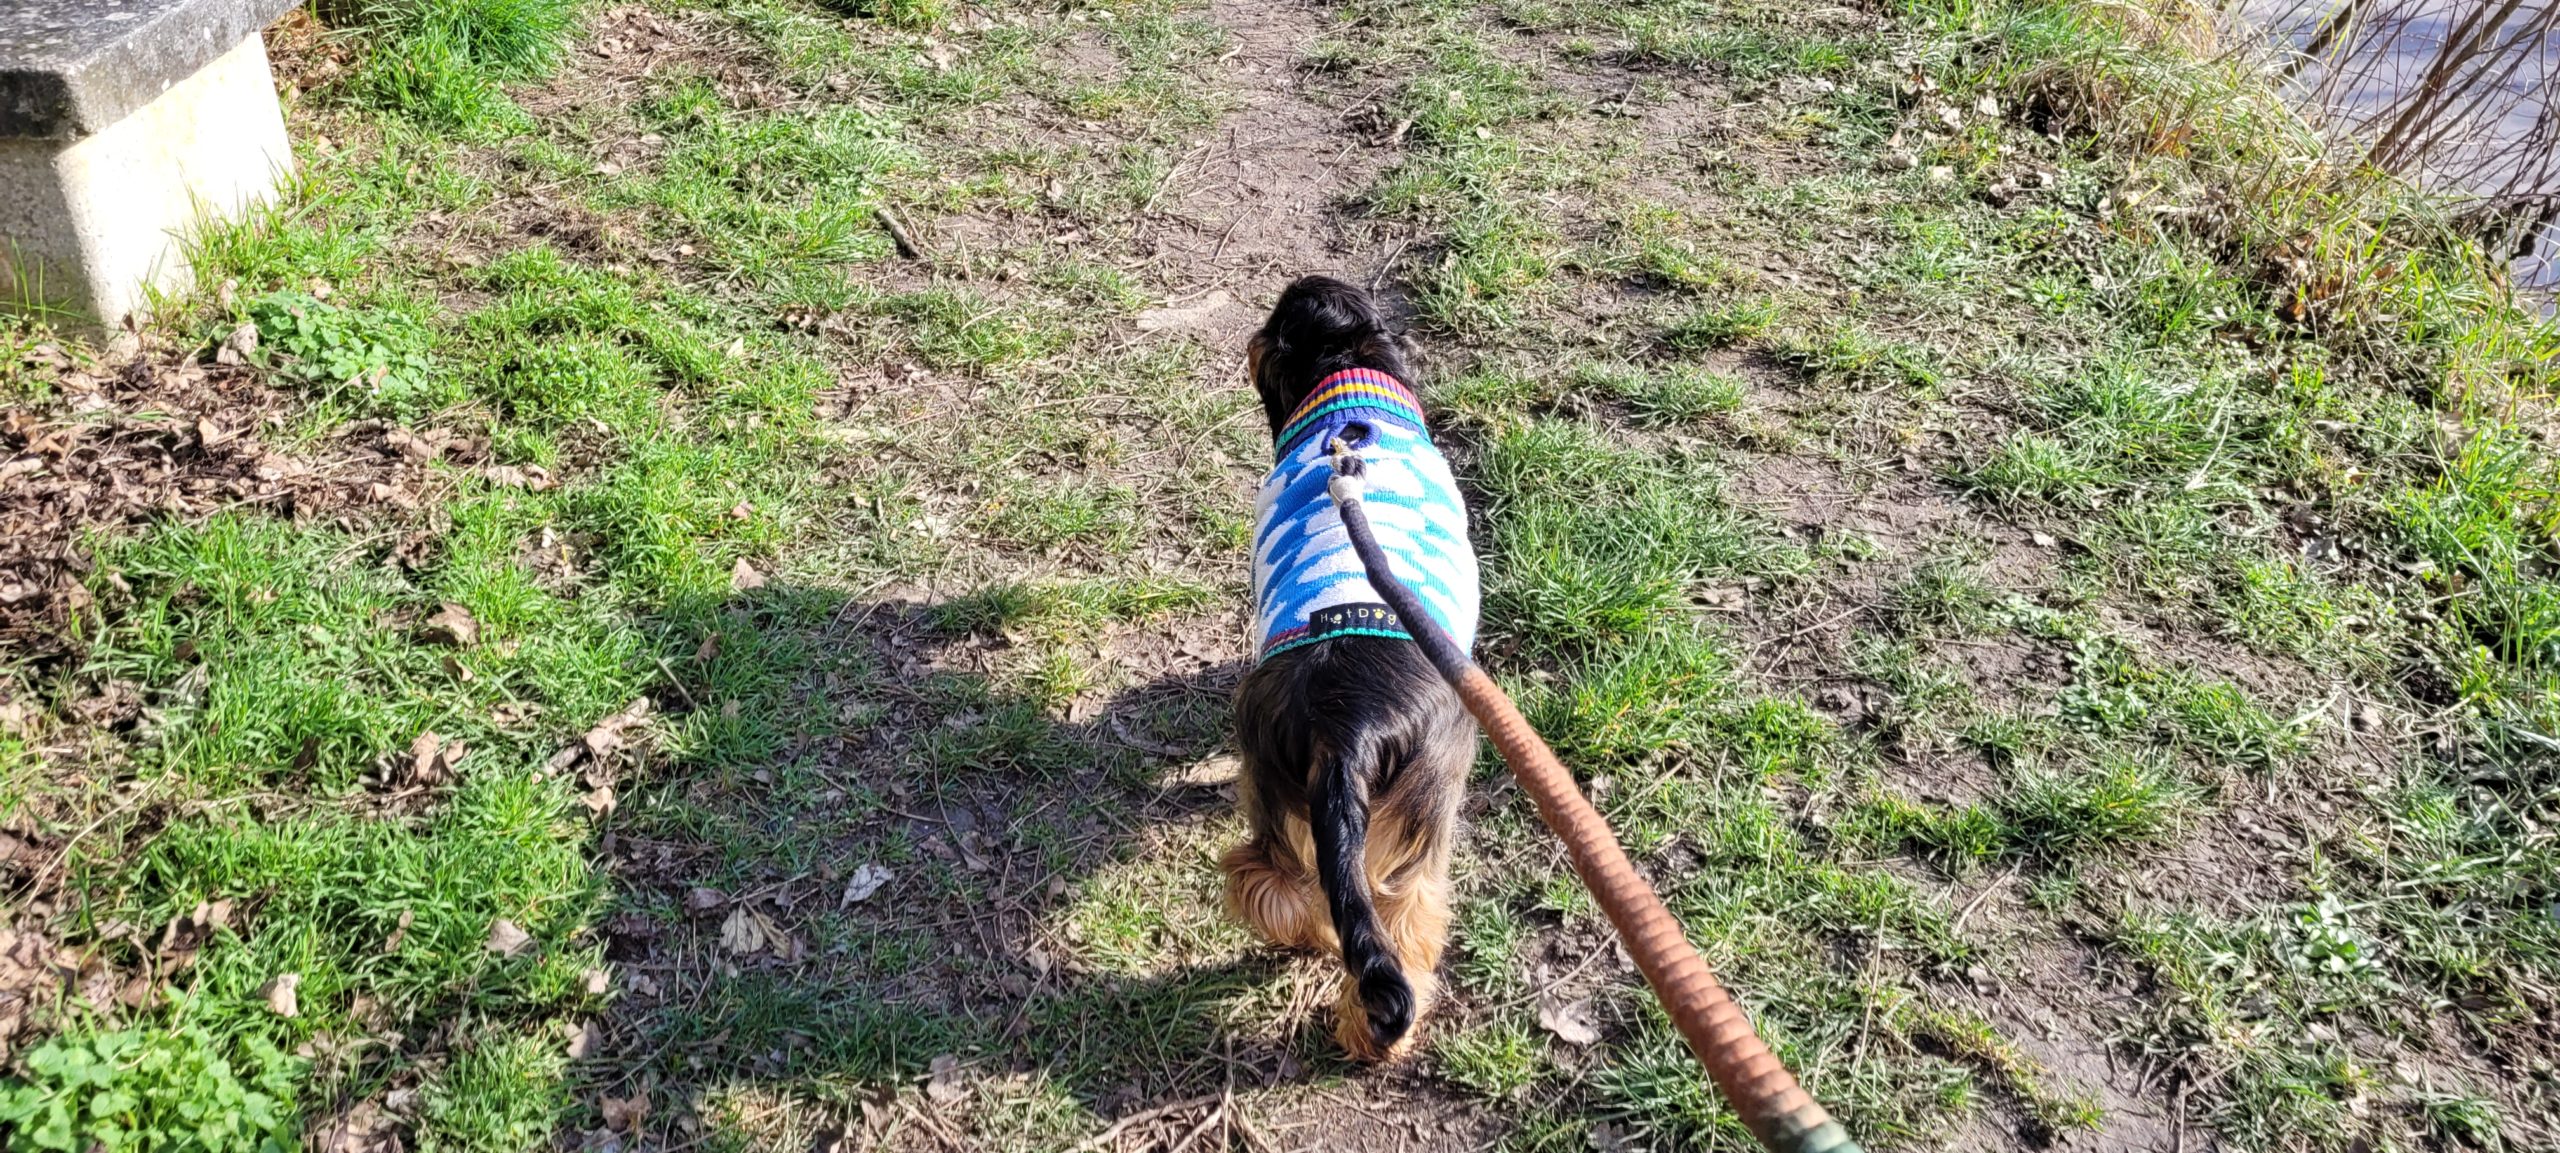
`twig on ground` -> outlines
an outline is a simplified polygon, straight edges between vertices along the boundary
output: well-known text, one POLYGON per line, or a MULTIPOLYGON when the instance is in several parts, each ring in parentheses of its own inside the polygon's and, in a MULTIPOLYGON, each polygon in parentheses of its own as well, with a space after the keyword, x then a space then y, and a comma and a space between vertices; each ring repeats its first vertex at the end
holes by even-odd
POLYGON ((1411 244, 1412 238, 1408 236, 1400 240, 1391 253, 1387 256, 1371 279, 1369 289, 1373 295, 1379 291, 1384 281, 1388 277, 1411 244))
POLYGON ((1123 745, 1141 752, 1170 759, 1181 759, 1191 757, 1191 751, 1182 747, 1139 737, 1131 731, 1124 716, 1114 714, 1109 717, 1108 724, 1111 731, 1123 745))
POLYGON ((1969 901, 1952 923, 1950 932, 1961 932, 1967 919, 1975 912, 1978 907, 2016 876, 2019 866, 2014 864, 1993 880, 1969 901))
POLYGON ((1070 1148, 1066 1153, 1084 1153, 1104 1147, 1132 1127, 1220 1101, 1220 1095, 1212 1094, 1166 1104, 1124 1116, 1103 1131, 1070 1148))
POLYGON ((1205 1114, 1183 1137, 1169 1148, 1167 1153, 1184 1153, 1215 1124, 1225 1117, 1225 1099, 1220 1097, 1212 1109, 1205 1114))
MULTIPOLYGON (((1849 1079, 1854 1081, 1862 1070, 1867 1053, 1873 1016, 1874 1001, 1863 987, 1860 991, 1861 1017, 1849 1079)), ((1881 956, 1884 932, 1883 917, 1879 914, 1869 954, 1863 967, 1860 980, 1862 986, 1872 983, 1881 956)))
POLYGON ((896 215, 884 205, 875 207, 875 216, 889 234, 899 254, 909 260, 921 262, 926 259, 925 252, 896 215))
POLYGON ((1236 1133, 1248 1147, 1260 1153, 1276 1153, 1276 1148, 1260 1132, 1258 1128, 1239 1110, 1230 1110, 1230 1120, 1236 1133))
POLYGON ((920 1126, 933 1136, 938 1144, 961 1153, 965 1153, 970 1147, 954 1135, 936 1118, 922 1110, 915 1108, 912 1102, 902 1098, 899 1103, 902 1111, 917 1121, 920 1126))
POLYGON ((660 654, 652 654, 652 658, 661 672, 665 674, 670 684, 684 700, 689 711, 700 711, 700 706, 690 693, 664 656, 660 654))

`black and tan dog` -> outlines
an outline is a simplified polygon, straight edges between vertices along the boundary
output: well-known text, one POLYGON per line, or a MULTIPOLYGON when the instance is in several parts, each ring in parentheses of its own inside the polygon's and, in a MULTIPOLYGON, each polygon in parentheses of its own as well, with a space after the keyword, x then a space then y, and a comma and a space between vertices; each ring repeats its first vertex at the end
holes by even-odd
POLYGON ((1467 539, 1465 510, 1411 391, 1403 347, 1367 293, 1341 281, 1311 276, 1289 286, 1249 346, 1249 370, 1273 430, 1277 463, 1263 486, 1256 532, 1256 585, 1261 619, 1260 662, 1239 686, 1235 715, 1243 769, 1239 793, 1250 836, 1223 858, 1229 911, 1280 947, 1338 952, 1348 975, 1338 1003, 1337 1038, 1355 1059, 1383 1061, 1409 1051, 1431 1002, 1449 928, 1449 855, 1477 733, 1461 704, 1366 581, 1321 487, 1331 471, 1324 453, 1339 438, 1364 455, 1372 522, 1399 575, 1461 646, 1471 643, 1477 614, 1476 561, 1467 539))

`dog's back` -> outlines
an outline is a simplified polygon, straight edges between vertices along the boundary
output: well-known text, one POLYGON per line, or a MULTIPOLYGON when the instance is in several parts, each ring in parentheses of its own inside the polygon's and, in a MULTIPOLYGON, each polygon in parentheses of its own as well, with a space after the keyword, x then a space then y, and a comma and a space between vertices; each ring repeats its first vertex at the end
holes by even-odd
MULTIPOLYGON (((1370 606, 1349 604, 1329 586, 1313 621, 1265 619, 1264 658, 1238 690, 1236 720, 1244 772, 1240 795, 1250 839, 1227 855, 1228 903, 1235 914, 1283 946, 1339 951, 1347 972, 1336 1035, 1353 1056, 1374 1061, 1402 1051, 1432 998, 1448 925, 1448 869, 1457 811, 1474 751, 1474 725, 1413 642, 1366 627, 1370 606)), ((1361 369, 1398 383, 1410 377, 1399 348, 1367 294, 1343 282, 1311 277, 1291 285, 1254 341, 1250 367, 1277 441, 1304 412, 1319 383, 1364 379, 1361 369)), ((1418 562, 1441 571, 1411 579, 1439 581, 1433 606, 1473 629, 1475 559, 1466 551, 1464 514, 1452 491, 1415 506, 1458 523, 1415 526, 1416 549, 1464 553, 1418 562)), ((1402 420, 1400 387, 1383 384, 1353 436, 1402 420)), ((1256 578, 1264 606, 1307 617, 1307 602, 1271 585, 1291 575, 1266 568, 1256 578)), ((1430 485, 1448 483, 1433 450, 1422 468, 1430 485)), ((1274 535, 1272 501, 1267 485, 1260 539, 1274 535)), ((1302 558, 1318 548, 1292 544, 1287 554, 1302 558)))

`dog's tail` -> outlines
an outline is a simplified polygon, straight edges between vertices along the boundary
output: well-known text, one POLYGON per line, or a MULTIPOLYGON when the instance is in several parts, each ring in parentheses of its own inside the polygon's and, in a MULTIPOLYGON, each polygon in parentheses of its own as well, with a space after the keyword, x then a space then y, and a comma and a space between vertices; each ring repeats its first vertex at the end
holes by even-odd
POLYGON ((1355 983, 1375 1053, 1387 1053, 1413 1027, 1416 1007, 1413 990, 1392 948, 1380 933, 1365 865, 1369 806, 1367 770, 1378 765, 1384 752, 1357 741, 1352 749, 1318 748, 1312 801, 1314 837, 1319 875, 1350 979, 1355 983))

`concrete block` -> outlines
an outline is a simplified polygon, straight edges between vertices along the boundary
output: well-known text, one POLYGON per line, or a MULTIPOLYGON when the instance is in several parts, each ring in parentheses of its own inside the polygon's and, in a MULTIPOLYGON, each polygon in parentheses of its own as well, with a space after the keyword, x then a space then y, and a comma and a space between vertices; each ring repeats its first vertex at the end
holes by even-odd
POLYGON ((259 30, 288 4, 272 0, 0 0, 0 303, 94 330, 115 328, 146 310, 151 290, 178 291, 190 283, 180 238, 209 219, 230 219, 272 196, 291 167, 291 154, 259 30))

